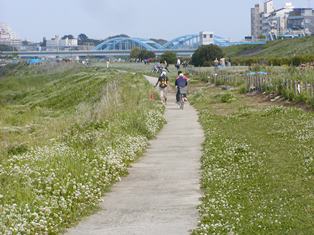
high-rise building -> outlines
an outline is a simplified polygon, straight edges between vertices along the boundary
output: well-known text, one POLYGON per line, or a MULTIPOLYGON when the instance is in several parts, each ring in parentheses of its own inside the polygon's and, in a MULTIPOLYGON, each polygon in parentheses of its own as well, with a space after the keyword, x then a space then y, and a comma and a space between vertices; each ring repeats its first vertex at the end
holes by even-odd
POLYGON ((272 11, 273 13, 275 9, 274 7, 273 0, 266 0, 264 3, 264 14, 268 15, 272 13, 272 11))
POLYGON ((12 46, 18 48, 21 46, 21 40, 17 39, 16 35, 15 34, 12 30, 7 24, 1 23, 0 24, 0 44, 12 46))
POLYGON ((294 8, 289 15, 287 19, 287 27, 288 31, 292 31, 297 32, 300 34, 304 34, 303 33, 307 35, 314 34, 314 13, 313 9, 309 8, 294 8))
POLYGON ((253 7, 255 8, 251 8, 251 35, 253 39, 257 39, 262 34, 261 27, 261 11, 260 6, 261 5, 257 4, 253 7))
POLYGON ((279 38, 286 37, 298 37, 308 35, 314 35, 314 13, 313 9, 309 8, 294 8, 291 3, 286 3, 284 7, 279 9, 275 9, 274 5, 272 0, 266 0, 264 3, 264 9, 262 10, 260 9, 260 5, 256 4, 254 8, 251 9, 251 34, 252 38, 257 38, 261 35, 265 36, 267 39, 272 40, 279 38))

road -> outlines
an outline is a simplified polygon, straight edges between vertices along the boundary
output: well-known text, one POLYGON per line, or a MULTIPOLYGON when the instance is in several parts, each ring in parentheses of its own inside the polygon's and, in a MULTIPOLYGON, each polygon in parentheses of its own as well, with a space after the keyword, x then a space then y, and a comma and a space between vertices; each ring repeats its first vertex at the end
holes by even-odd
MULTIPOLYGON (((203 132, 199 123, 197 114, 193 107, 187 104, 184 110, 179 110, 175 102, 175 93, 170 93, 168 99, 165 115, 167 123, 155 139, 150 141, 150 145, 143 157, 135 163, 129 170, 129 175, 112 187, 112 191, 106 194, 103 201, 100 206, 100 210, 95 214, 85 219, 75 227, 68 230, 66 234, 84 235, 89 234, 124 235, 128 234, 145 235, 149 234, 156 235, 178 235, 189 234, 192 229, 196 227, 198 220, 198 216, 197 207, 201 194, 199 182, 200 176, 200 167, 201 147, 204 137, 203 132)), ((156 81, 156 78, 146 77, 153 85, 156 81)))

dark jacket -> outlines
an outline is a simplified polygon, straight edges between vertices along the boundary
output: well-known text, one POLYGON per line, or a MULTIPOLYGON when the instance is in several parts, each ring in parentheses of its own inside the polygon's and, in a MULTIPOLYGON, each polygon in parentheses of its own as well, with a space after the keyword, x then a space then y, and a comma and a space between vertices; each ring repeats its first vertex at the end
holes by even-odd
POLYGON ((178 76, 175 82, 175 86, 182 87, 186 87, 188 85, 188 81, 186 77, 184 76, 178 76))

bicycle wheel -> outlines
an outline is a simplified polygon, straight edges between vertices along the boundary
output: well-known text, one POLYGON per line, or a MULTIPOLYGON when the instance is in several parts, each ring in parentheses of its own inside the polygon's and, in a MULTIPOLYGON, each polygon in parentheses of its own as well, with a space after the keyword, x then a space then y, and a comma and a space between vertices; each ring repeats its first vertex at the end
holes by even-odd
POLYGON ((183 110, 184 108, 184 98, 182 94, 180 94, 180 109, 183 110))

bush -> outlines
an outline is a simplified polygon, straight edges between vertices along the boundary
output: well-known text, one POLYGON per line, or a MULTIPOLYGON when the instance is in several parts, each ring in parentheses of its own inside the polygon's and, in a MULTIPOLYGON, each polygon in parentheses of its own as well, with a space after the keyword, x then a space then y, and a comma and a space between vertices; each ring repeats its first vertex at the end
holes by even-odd
POLYGON ((314 108, 314 98, 313 96, 310 100, 309 98, 309 103, 312 108, 314 108))
POLYGON ((227 94, 223 94, 221 97, 221 102, 224 103, 230 103, 235 99, 233 95, 229 93, 225 93, 227 94))
POLYGON ((130 58, 145 60, 144 59, 154 58, 156 57, 154 53, 145 49, 135 48, 133 48, 130 54, 130 58))
POLYGON ((250 66, 254 64, 264 65, 275 66, 290 65, 294 66, 298 66, 304 63, 314 62, 314 57, 310 55, 299 55, 301 56, 287 57, 257 57, 253 56, 249 57, 238 57, 232 58, 233 64, 236 65, 245 65, 250 66))
POLYGON ((164 62, 162 61, 167 61, 168 64, 175 64, 177 59, 177 57, 175 53, 170 51, 167 51, 161 55, 161 61, 164 62))
POLYGON ((196 50, 192 56, 192 64, 195 66, 209 66, 213 65, 213 61, 217 58, 221 58, 225 55, 224 54, 221 48, 215 45, 209 45, 207 46, 202 46, 196 50))
POLYGON ((247 92, 247 88, 245 86, 241 86, 239 90, 239 93, 242 94, 246 94, 247 92))

